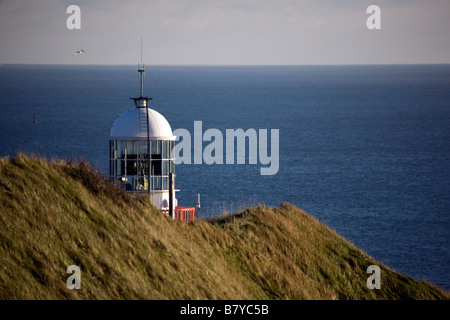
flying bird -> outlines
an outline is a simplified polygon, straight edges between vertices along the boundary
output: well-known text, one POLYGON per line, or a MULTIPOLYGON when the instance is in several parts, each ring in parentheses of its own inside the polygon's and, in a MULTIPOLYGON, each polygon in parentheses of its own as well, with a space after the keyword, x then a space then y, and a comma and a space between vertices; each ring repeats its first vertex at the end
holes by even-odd
POLYGON ((86 52, 84 50, 80 50, 78 51, 77 51, 73 54, 76 55, 81 54, 86 52))

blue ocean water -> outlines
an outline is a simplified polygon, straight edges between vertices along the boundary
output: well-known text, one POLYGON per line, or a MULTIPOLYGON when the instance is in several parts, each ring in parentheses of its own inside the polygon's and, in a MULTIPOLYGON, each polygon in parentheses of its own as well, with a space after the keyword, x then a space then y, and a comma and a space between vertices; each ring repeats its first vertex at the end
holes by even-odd
MULTIPOLYGON (((203 206, 200 216, 207 217, 261 203, 276 205, 283 201, 291 202, 314 216, 380 261, 398 271, 418 279, 425 279, 450 291, 450 65, 391 65, 387 66, 270 66, 205 67, 201 66, 151 66, 147 69, 144 94, 154 97, 151 107, 164 115, 174 129, 184 128, 193 133, 194 121, 202 121, 203 129, 216 128, 225 133, 225 129, 280 129, 279 172, 272 176, 260 176, 261 164, 251 165, 178 165, 176 178, 177 196, 181 205, 194 206, 200 192, 203 206)), ((52 158, 87 159, 102 173, 108 173, 108 142, 110 129, 119 115, 134 106, 129 97, 139 95, 137 66, 61 66, 1 65, 0 70, 0 156, 12 156, 20 151, 52 158), (38 122, 33 124, 34 115, 38 122)))

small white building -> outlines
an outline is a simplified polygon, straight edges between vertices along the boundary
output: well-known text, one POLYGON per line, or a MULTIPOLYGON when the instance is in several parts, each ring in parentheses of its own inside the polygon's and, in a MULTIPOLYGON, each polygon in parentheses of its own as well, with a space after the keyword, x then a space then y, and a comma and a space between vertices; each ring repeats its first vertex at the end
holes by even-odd
POLYGON ((170 153, 173 149, 175 137, 168 122, 160 113, 147 107, 137 107, 122 114, 115 122, 110 133, 110 176, 120 184, 126 191, 136 193, 149 193, 155 206, 160 209, 167 209, 169 201, 169 173, 175 173, 174 156, 170 153), (147 122, 148 118, 148 132, 147 129, 147 122))
POLYGON ((138 69, 140 80, 140 96, 136 98, 131 98, 135 104, 135 108, 129 110, 122 114, 115 122, 110 132, 110 177, 127 192, 139 195, 148 195, 156 207, 174 218, 188 222, 194 220, 200 209, 200 198, 196 207, 181 207, 177 205, 177 200, 175 196, 175 160, 173 152, 176 137, 173 135, 171 127, 167 120, 158 112, 149 108, 149 101, 154 99, 143 96, 143 83, 145 71, 145 66, 139 64, 138 69))
MULTIPOLYGON (((175 172, 175 160, 172 152, 175 140, 170 124, 159 112, 149 108, 148 103, 153 98, 143 97, 144 66, 139 65, 138 69, 141 80, 141 96, 133 99, 135 103, 135 108, 129 110, 122 114, 115 122, 110 132, 110 177, 128 192, 144 195, 148 194, 156 207, 164 211, 169 209, 169 182, 170 174, 175 172)), ((173 194, 174 206, 177 205, 173 187, 173 194)))

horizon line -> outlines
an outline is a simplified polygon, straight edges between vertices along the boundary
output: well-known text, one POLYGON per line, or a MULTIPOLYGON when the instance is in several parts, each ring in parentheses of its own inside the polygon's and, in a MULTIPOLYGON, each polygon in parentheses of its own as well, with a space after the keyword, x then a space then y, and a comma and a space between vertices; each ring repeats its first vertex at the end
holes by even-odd
MULTIPOLYGON (((169 67, 242 67, 285 67, 293 66, 291 67, 304 66, 383 66, 406 65, 450 65, 450 62, 438 62, 436 63, 365 63, 360 63, 324 64, 256 64, 148 64, 148 66, 169 67)), ((54 63, 53 64, 49 63, 0 63, 0 67, 3 66, 135 66, 137 63, 121 64, 98 64, 96 63, 88 64, 54 63)))

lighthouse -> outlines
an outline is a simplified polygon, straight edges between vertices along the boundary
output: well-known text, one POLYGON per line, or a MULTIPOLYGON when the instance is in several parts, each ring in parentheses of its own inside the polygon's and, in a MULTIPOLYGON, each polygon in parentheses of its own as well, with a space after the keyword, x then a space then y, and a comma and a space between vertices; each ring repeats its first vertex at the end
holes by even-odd
POLYGON ((139 64, 138 69, 140 84, 140 97, 129 98, 134 101, 135 107, 123 113, 115 122, 110 132, 110 178, 126 191, 134 195, 150 197, 155 207, 174 218, 189 221, 194 219, 200 208, 200 203, 195 207, 182 207, 178 206, 175 194, 175 159, 173 154, 175 139, 170 125, 163 115, 149 107, 149 102, 154 99, 143 95, 143 87, 145 71, 145 64, 139 64))

